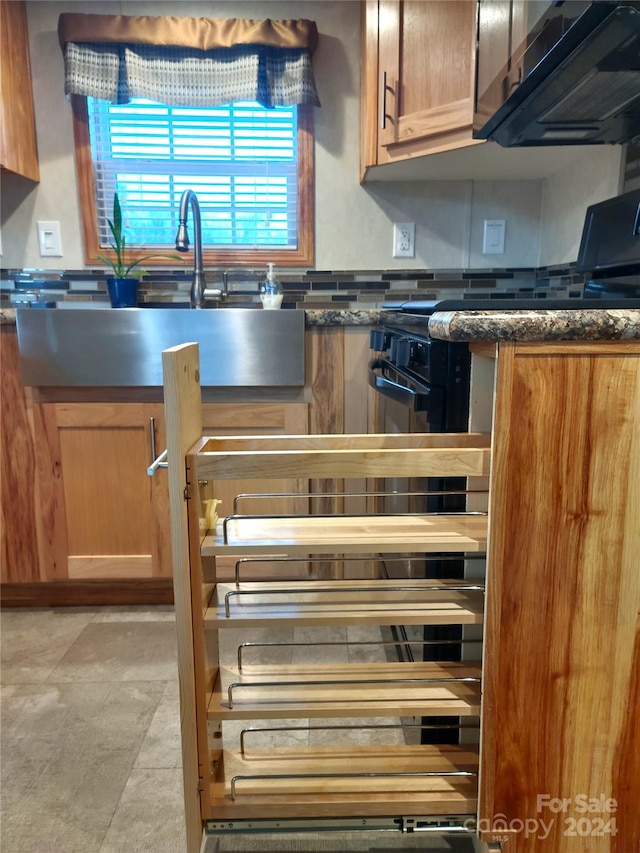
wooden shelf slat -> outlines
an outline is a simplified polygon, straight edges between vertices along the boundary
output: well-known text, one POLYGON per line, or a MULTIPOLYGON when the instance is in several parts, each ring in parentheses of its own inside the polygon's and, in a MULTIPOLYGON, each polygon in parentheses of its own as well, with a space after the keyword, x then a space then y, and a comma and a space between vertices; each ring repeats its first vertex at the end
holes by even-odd
POLYGON ((479 715, 480 703, 480 682, 420 681, 426 679, 480 678, 481 668, 479 664, 452 662, 413 662, 409 663, 367 663, 296 665, 248 665, 239 670, 235 667, 220 667, 208 705, 208 719, 213 720, 262 718, 267 719, 372 716, 390 717, 451 715, 460 716, 479 715), (233 688, 233 706, 229 705, 228 688, 230 684, 245 686, 233 688))
POLYGON ((481 624, 483 620, 484 597, 483 590, 456 591, 454 587, 473 583, 457 580, 450 581, 417 579, 412 581, 379 580, 367 581, 299 581, 245 582, 238 587, 233 583, 218 583, 210 605, 204 615, 204 630, 271 625, 276 620, 292 625, 315 624, 329 625, 334 624, 418 625, 481 624))
POLYGON ((453 477, 484 476, 489 473, 490 449, 483 447, 396 447, 388 449, 372 449, 302 450, 255 450, 239 452, 200 453, 195 457, 198 479, 304 477, 320 478, 327 477, 382 477, 386 476, 453 477))
POLYGON ((377 746, 306 747, 291 749, 247 749, 244 757, 237 751, 224 750, 216 778, 211 787, 211 806, 217 819, 246 817, 249 812, 253 817, 386 815, 404 812, 426 814, 476 814, 478 751, 472 746, 442 745, 375 745, 377 746), (391 776, 351 778, 320 778, 330 774, 367 773, 451 773, 459 770, 472 774, 465 776, 391 776), (231 779, 238 776, 251 777, 283 776, 289 774, 299 777, 288 779, 246 779, 236 781, 234 801, 231 796, 231 779), (318 778, 298 778, 316 774, 318 778))
POLYGON ((202 556, 242 553, 276 554, 285 551, 290 555, 302 554, 345 553, 476 552, 486 551, 487 515, 437 515, 364 516, 337 516, 330 518, 238 518, 228 523, 228 543, 224 543, 221 533, 205 536, 201 545, 202 556))

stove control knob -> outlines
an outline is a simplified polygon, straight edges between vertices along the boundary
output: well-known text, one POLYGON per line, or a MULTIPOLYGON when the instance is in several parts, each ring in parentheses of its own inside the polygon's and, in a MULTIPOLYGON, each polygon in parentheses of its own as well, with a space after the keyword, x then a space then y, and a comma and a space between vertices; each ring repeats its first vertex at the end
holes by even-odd
POLYGON ((370 331, 370 348, 375 351, 382 352, 389 347, 389 334, 379 329, 374 329, 370 331))
POLYGON ((412 364, 413 356, 413 342, 407 338, 399 338, 397 342, 394 364, 399 367, 407 367, 412 364))

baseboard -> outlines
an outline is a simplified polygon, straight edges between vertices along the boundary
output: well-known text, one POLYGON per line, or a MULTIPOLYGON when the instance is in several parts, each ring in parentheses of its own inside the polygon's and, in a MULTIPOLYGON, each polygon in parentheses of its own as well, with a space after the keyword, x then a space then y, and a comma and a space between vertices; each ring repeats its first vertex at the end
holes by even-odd
POLYGON ((17 583, 5 583, 0 585, 0 605, 4 607, 35 607, 105 605, 173 604, 173 584, 171 578, 135 579, 83 580, 17 583))

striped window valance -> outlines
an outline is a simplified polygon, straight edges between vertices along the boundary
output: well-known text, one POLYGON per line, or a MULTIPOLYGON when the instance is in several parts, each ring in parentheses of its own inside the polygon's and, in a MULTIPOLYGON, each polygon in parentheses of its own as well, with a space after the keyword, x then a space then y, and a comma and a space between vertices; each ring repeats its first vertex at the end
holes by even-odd
POLYGON ((62 14, 59 19, 58 34, 65 61, 65 95, 82 95, 120 104, 128 103, 134 98, 143 98, 177 106, 211 107, 242 101, 256 101, 266 107, 306 104, 319 105, 310 58, 317 43, 316 24, 308 20, 258 21, 247 19, 220 19, 74 14, 62 14))

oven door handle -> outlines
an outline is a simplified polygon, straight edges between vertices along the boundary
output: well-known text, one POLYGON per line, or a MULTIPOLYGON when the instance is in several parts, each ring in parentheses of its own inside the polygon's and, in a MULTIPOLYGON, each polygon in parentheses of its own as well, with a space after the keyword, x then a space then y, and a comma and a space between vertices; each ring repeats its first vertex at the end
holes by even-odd
POLYGON ((369 363, 368 381, 370 386, 384 395, 403 405, 407 406, 415 411, 425 411, 435 403, 441 404, 441 390, 420 382, 416 377, 399 369, 386 359, 374 358, 369 363), (375 371, 384 369, 390 369, 414 387, 410 388, 400 384, 375 371))

